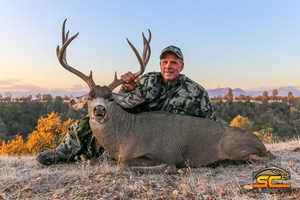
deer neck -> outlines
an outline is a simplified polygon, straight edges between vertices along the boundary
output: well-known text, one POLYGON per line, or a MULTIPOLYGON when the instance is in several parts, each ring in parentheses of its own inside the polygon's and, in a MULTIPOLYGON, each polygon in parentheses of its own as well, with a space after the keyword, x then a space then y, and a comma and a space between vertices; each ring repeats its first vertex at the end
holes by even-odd
POLYGON ((120 106, 116 103, 112 109, 111 108, 110 119, 105 123, 101 124, 97 124, 91 120, 90 123, 93 133, 100 144, 108 153, 116 158, 120 154, 121 144, 126 144, 126 142, 131 136, 135 120, 135 115, 127 112, 120 106))

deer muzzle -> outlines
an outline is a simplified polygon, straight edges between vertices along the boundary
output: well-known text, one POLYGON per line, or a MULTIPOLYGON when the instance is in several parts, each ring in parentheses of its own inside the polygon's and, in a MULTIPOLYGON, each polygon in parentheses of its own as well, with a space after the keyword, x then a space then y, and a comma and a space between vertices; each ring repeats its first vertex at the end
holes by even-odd
POLYGON ((94 107, 93 112, 95 117, 104 117, 106 113, 106 108, 105 107, 101 105, 98 105, 94 107))

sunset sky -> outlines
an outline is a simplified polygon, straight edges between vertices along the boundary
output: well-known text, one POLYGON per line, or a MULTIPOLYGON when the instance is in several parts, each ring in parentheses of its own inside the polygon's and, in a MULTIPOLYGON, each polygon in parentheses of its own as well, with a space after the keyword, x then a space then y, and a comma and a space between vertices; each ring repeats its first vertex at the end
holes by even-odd
POLYGON ((144 1, 132 0, 91 1, 59 0, 44 1, 32 0, 0 0, 0 93, 20 91, 32 91, 33 95, 56 89, 70 91, 88 90, 85 83, 77 77, 61 67, 56 57, 56 46, 61 44, 61 28, 63 20, 67 18, 66 30, 70 30, 70 36, 80 32, 79 36, 69 45, 67 56, 70 65, 86 74, 92 69, 95 82, 100 85, 109 84, 113 79, 115 70, 120 75, 128 71, 138 71, 139 63, 126 41, 126 37, 142 52, 142 31, 147 37, 149 28, 153 34, 151 43, 152 55, 148 64, 146 71, 159 71, 159 56, 162 49, 171 44, 180 47, 184 55, 185 63, 185 68, 182 73, 196 81, 206 89, 211 89, 217 86, 224 87, 248 89, 264 87, 293 86, 300 86, 300 1, 296 0, 283 1, 271 0, 243 0, 239 1, 223 0, 193 0, 189 1, 161 0, 144 1))

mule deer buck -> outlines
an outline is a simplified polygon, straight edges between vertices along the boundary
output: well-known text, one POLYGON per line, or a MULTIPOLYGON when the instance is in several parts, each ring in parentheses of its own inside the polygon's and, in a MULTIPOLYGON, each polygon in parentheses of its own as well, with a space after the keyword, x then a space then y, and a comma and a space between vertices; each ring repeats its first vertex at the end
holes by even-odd
MULTIPOLYGON (((122 108, 129 108, 142 103, 144 99, 129 93, 123 94, 111 92, 117 87, 122 84, 122 80, 117 78, 116 74, 113 82, 107 86, 100 86, 95 84, 92 77, 92 71, 88 76, 73 68, 67 63, 66 56, 66 48, 79 33, 68 39, 68 31, 65 35, 65 20, 63 24, 62 33, 62 47, 57 46, 57 56, 60 63, 63 67, 79 77, 86 82, 90 89, 90 92, 84 96, 78 97, 70 101, 70 107, 76 110, 81 110, 86 103, 88 106, 88 112, 90 119, 90 125, 93 133, 104 149, 112 156, 119 161, 121 168, 127 167, 131 167, 132 170, 142 172, 147 171, 173 173, 177 171, 177 168, 182 168, 188 165, 191 167, 199 167, 225 161, 248 161, 252 163, 264 157, 268 157, 271 153, 267 151, 264 145, 258 137, 251 132, 234 127, 226 126, 211 120, 202 118, 182 115, 159 111, 146 112, 138 114, 132 114, 127 112, 122 108)), ((127 38, 127 41, 131 47, 140 63, 140 70, 133 76, 138 77, 143 73, 151 55, 150 47, 151 33, 149 29, 149 36, 148 41, 143 34, 144 47, 142 57, 127 38)))

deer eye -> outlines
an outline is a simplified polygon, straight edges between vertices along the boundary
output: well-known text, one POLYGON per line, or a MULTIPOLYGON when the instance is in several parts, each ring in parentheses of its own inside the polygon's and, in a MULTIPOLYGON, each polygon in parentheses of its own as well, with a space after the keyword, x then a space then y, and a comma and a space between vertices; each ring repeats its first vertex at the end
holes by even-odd
POLYGON ((114 98, 110 98, 109 100, 108 98, 108 102, 110 102, 110 103, 114 101, 114 98))

